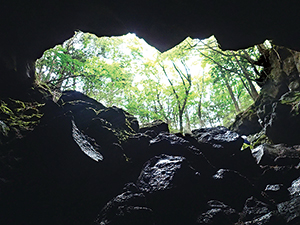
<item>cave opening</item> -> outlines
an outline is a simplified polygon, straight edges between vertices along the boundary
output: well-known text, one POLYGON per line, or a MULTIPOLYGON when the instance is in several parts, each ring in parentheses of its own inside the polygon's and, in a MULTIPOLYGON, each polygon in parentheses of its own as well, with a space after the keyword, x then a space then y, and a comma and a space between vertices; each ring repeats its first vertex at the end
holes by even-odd
POLYGON ((172 132, 191 133, 192 129, 222 125, 229 126, 234 120, 236 115, 250 106, 258 96, 260 87, 257 83, 263 67, 257 63, 264 49, 272 48, 271 42, 267 40, 263 43, 249 48, 235 51, 223 51, 214 36, 203 40, 187 38, 173 48, 165 52, 160 52, 132 32, 122 36, 106 37, 98 37, 94 34, 77 31, 72 37, 63 43, 45 51, 42 57, 35 61, 37 82, 47 86, 58 100, 62 91, 71 90, 77 90, 93 98, 109 107, 114 105, 123 108, 128 112, 136 116, 142 125, 157 120, 162 120, 168 124, 172 132))

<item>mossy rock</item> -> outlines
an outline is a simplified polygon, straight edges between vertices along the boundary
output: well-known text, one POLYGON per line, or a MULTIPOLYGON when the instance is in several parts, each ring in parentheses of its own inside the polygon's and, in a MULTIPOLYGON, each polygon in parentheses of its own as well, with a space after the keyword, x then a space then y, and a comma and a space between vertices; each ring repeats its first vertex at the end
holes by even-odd
POLYGON ((249 135, 248 137, 248 141, 249 140, 251 144, 251 148, 254 148, 262 144, 273 144, 273 143, 267 136, 264 129, 261 130, 261 131, 253 135, 249 135))

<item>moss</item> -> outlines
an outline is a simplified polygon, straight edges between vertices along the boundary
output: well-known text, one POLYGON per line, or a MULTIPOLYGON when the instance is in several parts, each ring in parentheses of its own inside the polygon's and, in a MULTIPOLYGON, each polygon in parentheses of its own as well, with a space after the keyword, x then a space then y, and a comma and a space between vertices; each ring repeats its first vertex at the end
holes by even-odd
POLYGON ((264 130, 262 130, 262 131, 254 135, 250 136, 248 136, 249 139, 251 143, 252 148, 254 148, 260 145, 265 143, 272 144, 273 144, 271 140, 267 137, 264 130))
POLYGON ((298 91, 293 91, 289 92, 285 94, 280 98, 280 102, 283 104, 290 104, 292 105, 299 102, 300 100, 300 92, 298 91))
POLYGON ((18 133, 23 132, 30 131, 34 129, 34 127, 38 125, 40 120, 44 115, 40 112, 40 108, 44 106, 44 103, 24 101, 17 99, 13 99, 9 98, 4 100, 0 100, 0 118, 1 132, 4 136, 9 137, 10 132, 18 133))

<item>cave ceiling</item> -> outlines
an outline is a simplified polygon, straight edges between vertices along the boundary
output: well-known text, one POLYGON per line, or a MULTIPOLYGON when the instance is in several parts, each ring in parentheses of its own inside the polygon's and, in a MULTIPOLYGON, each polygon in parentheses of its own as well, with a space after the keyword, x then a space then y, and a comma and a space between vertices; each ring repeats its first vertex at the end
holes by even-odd
POLYGON ((267 1, 249 1, 191 0, 161 0, 143 1, 132 0, 128 1, 108 0, 97 0, 73 1, 57 0, 47 1, 25 0, 21 1, 5 0, 1 2, 0 13, 0 26, 2 39, 0 49, 0 55, 3 59, 6 55, 22 59, 35 59, 41 56, 43 51, 71 37, 76 29, 93 33, 99 36, 107 36, 120 35, 133 32, 161 51, 169 49, 179 43, 188 36, 200 39, 215 35, 223 49, 236 49, 245 48, 262 42, 266 39, 272 39, 275 44, 295 49, 300 51, 300 27, 296 24, 300 24, 299 7, 297 1, 267 1))

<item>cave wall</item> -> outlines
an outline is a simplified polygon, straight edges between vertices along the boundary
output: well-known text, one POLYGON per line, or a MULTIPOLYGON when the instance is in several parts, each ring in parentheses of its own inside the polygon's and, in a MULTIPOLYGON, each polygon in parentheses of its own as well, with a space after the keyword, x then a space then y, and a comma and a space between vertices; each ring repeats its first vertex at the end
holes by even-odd
MULTIPOLYGON (((70 38, 77 29, 94 33, 100 36, 120 35, 132 32, 143 38, 150 44, 162 51, 169 49, 179 43, 188 36, 195 38, 206 38, 213 34, 216 36, 223 49, 235 49, 244 48, 262 42, 266 39, 273 39, 276 44, 300 50, 300 45, 298 41, 300 34, 294 24, 300 22, 297 11, 298 10, 296 1, 224 1, 214 1, 194 0, 180 1, 176 0, 168 1, 110 1, 106 0, 98 1, 93 0, 81 1, 52 0, 54 1, 5 0, 0 3, 0 27, 2 35, 0 45, 0 63, 2 82, 9 82, 18 80, 22 83, 29 82, 30 73, 26 75, 28 64, 42 55, 43 51, 70 38)), ((15 88, 21 88, 21 84, 15 88)))

